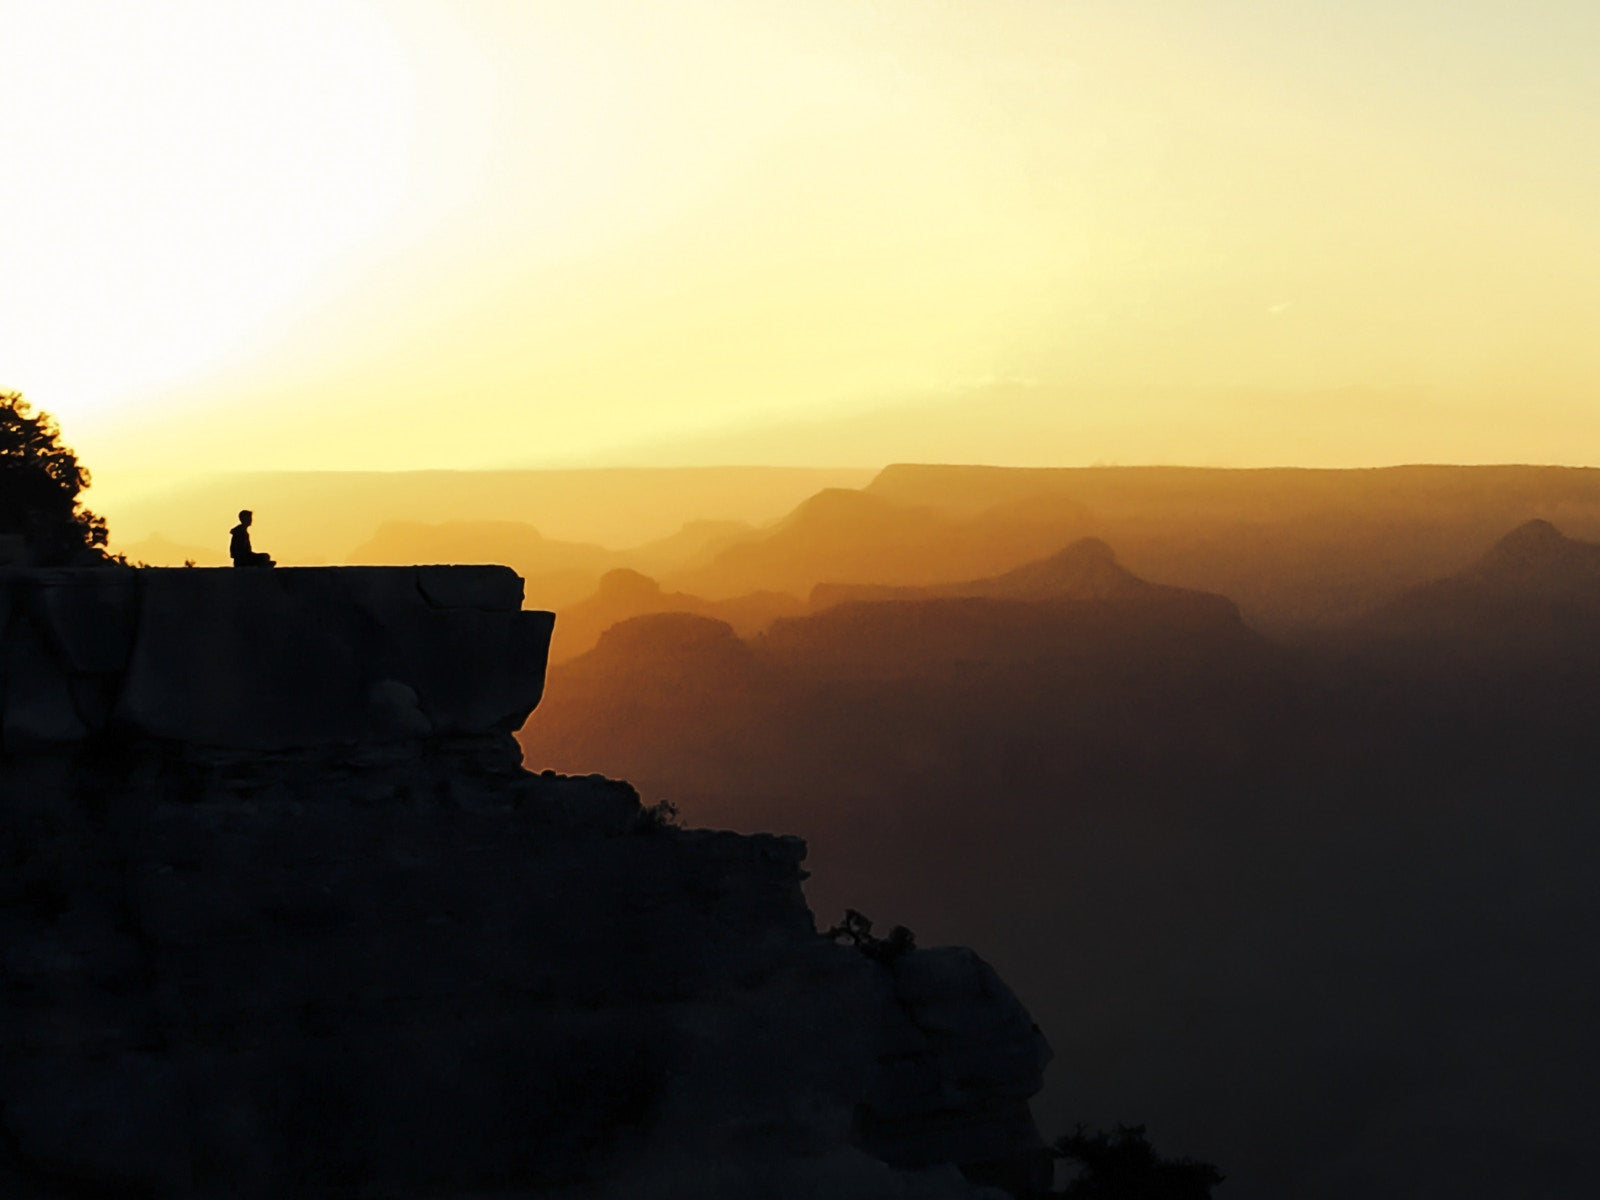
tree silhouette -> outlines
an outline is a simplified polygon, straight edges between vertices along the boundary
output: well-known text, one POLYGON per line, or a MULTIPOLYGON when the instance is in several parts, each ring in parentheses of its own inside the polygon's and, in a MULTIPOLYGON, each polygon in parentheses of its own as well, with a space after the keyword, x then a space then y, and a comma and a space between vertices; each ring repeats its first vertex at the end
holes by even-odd
POLYGON ((1214 1165, 1185 1158, 1167 1159, 1158 1156, 1145 1137, 1145 1126, 1118 1126, 1115 1133, 1088 1133, 1081 1124, 1073 1133, 1060 1137, 1055 1144, 1056 1156, 1077 1160, 1085 1169, 1063 1192, 1052 1193, 1075 1200, 1210 1200, 1212 1188, 1225 1179, 1214 1165))
POLYGON ((0 536, 21 536, 36 565, 61 565, 90 559, 103 562, 108 533, 104 519, 81 507, 77 496, 90 482, 89 472, 80 465, 73 450, 61 444, 58 425, 47 413, 35 411, 19 392, 0 392, 0 536))

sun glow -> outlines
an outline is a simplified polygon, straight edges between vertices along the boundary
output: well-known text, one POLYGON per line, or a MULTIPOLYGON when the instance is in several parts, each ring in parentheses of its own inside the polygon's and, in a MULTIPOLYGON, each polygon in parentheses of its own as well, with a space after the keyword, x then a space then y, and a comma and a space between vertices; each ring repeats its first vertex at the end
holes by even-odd
POLYGON ((405 54, 391 31, 365 6, 345 0, 287 0, 270 6, 210 0, 124 5, 54 0, 50 4, 8 5, 5 20, 6 97, 0 110, 0 148, 9 182, 0 194, 0 278, 0 357, 8 377, 67 421, 217 366, 336 263, 382 231, 407 187, 413 101, 405 54))
POLYGON ((123 472, 782 462, 875 465, 894 460, 1350 465, 1423 460, 1589 462, 1600 452, 1600 352, 1587 324, 1600 301, 1600 245, 1591 5, 1419 4, 1145 5, 1029 0, 371 0, 144 0, 137 4, 0 0, 7 87, 0 105, 0 382, 54 413, 103 486, 123 472))

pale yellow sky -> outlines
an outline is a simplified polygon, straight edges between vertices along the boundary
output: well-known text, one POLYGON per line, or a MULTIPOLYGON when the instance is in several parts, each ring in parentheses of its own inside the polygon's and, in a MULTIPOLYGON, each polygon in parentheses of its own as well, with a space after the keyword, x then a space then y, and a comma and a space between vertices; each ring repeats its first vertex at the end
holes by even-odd
POLYGON ((671 4, 462 0, 150 0, 144 3, 0 0, 8 86, 0 107, 0 381, 51 411, 101 479, 204 468, 387 468, 725 462, 871 465, 905 459, 1071 465, 1096 461, 1336 465, 1422 460, 1600 462, 1600 222, 1599 16, 1591 2, 1284 0, 676 0, 671 4))

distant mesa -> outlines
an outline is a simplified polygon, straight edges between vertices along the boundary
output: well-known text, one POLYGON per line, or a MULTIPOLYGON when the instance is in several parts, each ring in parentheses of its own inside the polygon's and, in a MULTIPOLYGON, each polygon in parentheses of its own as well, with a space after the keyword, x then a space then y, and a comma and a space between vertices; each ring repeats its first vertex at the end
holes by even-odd
POLYGON ((1114 662, 1147 655, 1184 655, 1253 638, 1232 601, 1217 594, 1159 585, 1139 578, 1120 565, 1111 547, 1099 538, 1083 538, 1049 556, 996 575, 956 583, 909 586, 818 584, 807 613, 768 615, 764 627, 753 634, 717 617, 743 603, 755 606, 762 598, 715 602, 661 592, 652 580, 632 572, 612 572, 595 598, 578 608, 591 623, 604 604, 676 606, 682 610, 635 616, 608 627, 590 653, 567 661, 584 675, 611 673, 635 681, 699 660, 708 677, 749 668, 752 661, 778 668, 851 677, 947 671, 953 664, 1017 664, 1055 658, 1114 662))
POLYGON ((603 632, 593 650, 580 660, 587 668, 604 672, 619 671, 637 687, 646 688, 666 674, 675 676, 684 673, 722 679, 728 670, 745 671, 753 661, 751 649, 727 622, 699 614, 673 611, 641 615, 619 622, 603 632))
POLYGON ((903 568, 907 560, 919 561, 952 537, 952 522, 928 509, 902 507, 865 493, 830 488, 806 500, 762 539, 729 547, 712 563, 711 574, 757 576, 797 591, 805 590, 815 572, 844 572, 855 578, 863 571, 903 568))
POLYGON ((731 626, 726 622, 694 614, 673 611, 639 616, 616 624, 602 635, 599 648, 607 651, 615 649, 633 651, 652 646, 671 652, 680 649, 692 651, 725 646, 739 641, 731 626))
POLYGON ((756 526, 743 521, 700 519, 687 521, 676 534, 627 549, 619 555, 632 567, 645 574, 694 568, 709 562, 719 553, 729 546, 756 536, 758 531, 756 526))
POLYGON ((1022 566, 988 580, 976 581, 970 594, 1021 599, 1112 599, 1145 598, 1153 595, 1175 593, 1182 590, 1151 583, 1135 576, 1120 565, 1112 548, 1102 540, 1090 537, 1081 539, 1049 558, 1022 566))
POLYGON ((1029 491, 1024 494, 998 501, 975 514, 972 519, 976 526, 1009 529, 1030 526, 1044 526, 1056 531, 1075 528, 1088 530, 1095 519, 1092 509, 1075 496, 1055 491, 1029 491))
POLYGON ((1228 597, 1150 583, 1121 568, 1110 546, 1098 539, 1085 537, 1049 557, 988 578, 915 588, 820 585, 813 593, 811 615, 778 620, 754 642, 762 659, 808 673, 831 672, 844 676, 927 673, 1052 661, 1109 665, 1153 658, 1173 660, 1230 649, 1255 638, 1228 597))
POLYGON ((658 581, 640 572, 629 568, 616 568, 602 576, 594 599, 608 603, 623 604, 651 604, 659 602, 664 594, 658 581))
POLYGON ((1112 548, 1100 539, 1091 537, 1079 539, 1055 554, 992 577, 918 587, 820 584, 811 591, 811 605, 814 610, 849 602, 946 598, 982 598, 1032 600, 1139 600, 1201 594, 1147 582, 1121 567, 1112 548))
POLYGON ((1066 469, 999 468, 979 465, 902 463, 885 466, 866 488, 869 493, 898 503, 928 505, 969 519, 1000 505, 1026 503, 1042 495, 1068 493, 1081 483, 1083 472, 1066 469))
POLYGON ((1036 497, 971 515, 953 515, 930 506, 902 504, 871 492, 829 488, 808 499, 766 534, 728 546, 706 566, 672 577, 671 584, 702 595, 728 597, 766 589, 806 595, 817 584, 828 582, 905 586, 924 586, 994 574, 1036 557, 1087 531, 1085 510, 1074 501, 1036 497))
POLYGON ((1099 519, 1158 518, 1170 523, 1186 515, 1204 521, 1223 519, 1279 520, 1328 512, 1430 513, 1459 517, 1463 511, 1527 511, 1530 497, 1591 512, 1600 504, 1600 469, 1515 465, 1458 466, 1413 465, 1368 469, 1141 467, 1021 468, 972 465, 896 464, 884 468, 865 489, 870 494, 901 505, 924 505, 952 515, 972 517, 996 505, 1044 494, 1068 496, 1092 509, 1099 519))
POLYGON ((781 522, 780 528, 821 527, 831 524, 846 524, 857 526, 864 521, 895 520, 898 513, 906 511, 898 506, 861 490, 841 488, 826 488, 799 504, 792 513, 781 522))
POLYGON ((1557 661, 1600 662, 1600 545, 1566 537, 1550 522, 1540 519, 1526 522, 1505 535, 1480 558, 1459 573, 1412 588, 1353 627, 1352 634, 1386 642, 1430 646, 1476 660, 1528 665, 1557 661))
POLYGON ((1548 521, 1535 518, 1511 531, 1459 578, 1463 581, 1486 589, 1549 598, 1565 598, 1600 604, 1600 545, 1566 537, 1548 521))
POLYGON ((1457 574, 1413 588, 1392 607, 1409 607, 1452 599, 1492 601, 1558 601, 1600 607, 1600 545, 1567 537, 1547 520, 1535 519, 1518 526, 1499 540, 1476 561, 1457 574))
POLYGON ((932 545, 950 533, 951 521, 928 507, 899 505, 866 492, 836 488, 823 490, 801 504, 781 522, 763 545, 768 549, 844 551, 860 548, 888 537, 909 545, 932 545))
POLYGON ((648 614, 665 613, 693 614, 728 624, 740 637, 753 635, 781 616, 797 615, 806 609, 802 600, 787 593, 764 591, 724 600, 709 600, 691 593, 665 591, 656 579, 630 568, 617 568, 602 576, 595 594, 561 609, 552 648, 552 661, 565 661, 591 649, 606 630, 621 622, 648 614))

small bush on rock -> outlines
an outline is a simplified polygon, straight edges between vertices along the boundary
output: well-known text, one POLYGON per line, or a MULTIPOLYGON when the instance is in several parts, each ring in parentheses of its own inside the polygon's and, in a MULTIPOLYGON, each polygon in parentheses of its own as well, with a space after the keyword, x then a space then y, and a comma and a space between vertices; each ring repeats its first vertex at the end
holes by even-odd
POLYGON ((680 811, 672 801, 663 799, 654 804, 642 807, 639 818, 640 828, 644 830, 655 830, 682 827, 680 811))
POLYGON ((1216 1166, 1186 1158, 1166 1159, 1158 1156, 1145 1137, 1145 1126, 1118 1126, 1115 1133, 1087 1132, 1081 1124, 1073 1132, 1058 1139, 1053 1149, 1057 1157, 1076 1160, 1084 1171, 1062 1191, 1051 1194, 1075 1200, 1211 1200, 1211 1189, 1225 1180, 1216 1166))
POLYGON ((847 941, 867 957, 888 964, 915 948, 914 934, 905 926, 894 926, 887 937, 879 938, 871 933, 872 921, 856 910, 847 909, 841 922, 827 931, 827 936, 836 941, 847 941))

